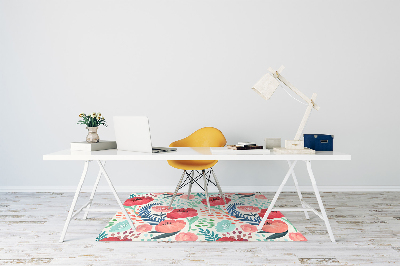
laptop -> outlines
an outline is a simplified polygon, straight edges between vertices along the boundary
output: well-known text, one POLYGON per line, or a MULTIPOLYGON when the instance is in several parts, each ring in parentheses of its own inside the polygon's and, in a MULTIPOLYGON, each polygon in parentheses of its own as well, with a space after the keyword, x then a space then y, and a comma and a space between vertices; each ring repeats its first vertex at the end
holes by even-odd
POLYGON ((152 147, 150 131, 149 120, 146 116, 115 116, 113 118, 117 145, 117 149, 120 150, 133 151, 137 152, 154 153, 176 151, 176 148, 160 147, 152 147))

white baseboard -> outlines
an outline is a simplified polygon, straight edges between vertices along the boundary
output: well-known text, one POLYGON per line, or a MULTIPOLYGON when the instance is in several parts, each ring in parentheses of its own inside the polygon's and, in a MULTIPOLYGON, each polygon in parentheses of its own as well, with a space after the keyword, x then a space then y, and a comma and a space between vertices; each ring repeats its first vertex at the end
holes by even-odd
MULTIPOLYGON (((323 192, 346 192, 363 191, 367 192, 380 191, 400 191, 400 186, 318 186, 319 190, 323 192)), ((4 186, 0 188, 0 192, 75 192, 76 187, 68 186, 4 186)), ((175 186, 116 186, 116 190, 119 192, 172 192, 175 190, 175 186)), ((225 192, 276 192, 279 186, 222 186, 222 190, 225 192)), ((96 192, 110 192, 110 188, 107 186, 99 186, 96 192)), ((301 191, 308 192, 313 191, 312 186, 300 186, 301 191)), ((92 187, 88 186, 83 186, 81 192, 92 192, 92 187)), ((283 191, 296 191, 294 186, 286 186, 283 191)), ((218 192, 215 186, 209 185, 209 192, 218 192)), ((193 186, 192 192, 203 192, 199 187, 193 186)), ((184 188, 179 191, 182 192, 186 192, 188 188, 184 188)))

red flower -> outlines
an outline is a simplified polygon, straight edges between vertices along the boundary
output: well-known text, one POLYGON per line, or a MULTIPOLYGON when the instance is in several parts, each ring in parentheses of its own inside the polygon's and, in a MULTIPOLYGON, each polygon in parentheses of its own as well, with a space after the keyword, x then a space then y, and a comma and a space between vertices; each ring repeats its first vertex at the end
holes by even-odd
POLYGON ((99 241, 133 241, 130 239, 125 238, 121 239, 117 237, 107 237, 109 238, 105 238, 99 241))
POLYGON ((135 197, 133 198, 127 199, 124 203, 125 207, 126 206, 141 205, 146 204, 154 200, 153 198, 149 197, 135 197))
MULTIPOLYGON (((280 218, 284 217, 282 213, 279 211, 271 211, 269 215, 268 214, 268 219, 280 218)), ((259 215, 262 219, 264 217, 267 210, 268 209, 262 209, 260 213, 259 214, 259 215)))
MULTIPOLYGON (((165 195, 172 196, 175 194, 171 192, 166 192, 161 194, 165 195)), ((184 195, 183 194, 183 193, 177 193, 176 196, 184 195)))
POLYGON ((248 212, 258 212, 260 209, 258 207, 248 206, 238 206, 237 209, 241 210, 239 211, 248 212))
POLYGON ((256 197, 254 198, 259 199, 263 199, 263 200, 268 198, 266 196, 261 194, 258 194, 254 196, 256 197))
POLYGON ((263 231, 269 233, 282 233, 288 230, 288 225, 284 222, 280 220, 267 220, 265 224, 262 228, 263 231))
POLYGON ((247 239, 239 238, 241 239, 236 239, 233 237, 223 237, 216 240, 217 241, 248 241, 247 239))
POLYGON ((299 233, 289 233, 289 238, 294 241, 307 241, 307 240, 302 234, 298 232, 299 233))
POLYGON ((176 232, 181 230, 185 227, 186 223, 185 221, 181 220, 165 220, 156 225, 155 229, 157 232, 166 233, 171 233, 176 232))
POLYGON ((257 231, 257 227, 253 225, 248 224, 244 224, 240 226, 244 232, 247 232, 252 233, 257 231))
POLYGON ((161 212, 166 213, 170 212, 174 210, 171 206, 171 208, 168 206, 154 206, 153 205, 152 210, 156 212, 161 212))
POLYGON ((148 224, 143 224, 136 227, 136 232, 147 232, 151 230, 152 228, 152 226, 148 224))
POLYGON ((175 238, 176 241, 196 241, 198 238, 198 236, 193 233, 190 232, 186 233, 182 232, 178 234, 175 238))
POLYGON ((196 210, 192 208, 183 208, 179 209, 175 209, 171 212, 167 214, 167 218, 174 219, 182 218, 193 217, 198 215, 197 210, 196 210))
MULTIPOLYGON (((224 201, 223 201, 222 197, 218 197, 220 196, 216 197, 209 197, 210 206, 225 205, 224 201)), ((228 203, 232 200, 226 197, 225 198, 226 203, 228 203)), ((206 199, 203 199, 201 202, 206 205, 207 205, 207 203, 206 199)))
POLYGON ((195 196, 194 195, 190 195, 189 198, 187 194, 185 194, 183 195, 179 198, 186 199, 190 199, 188 200, 195 198, 195 196))

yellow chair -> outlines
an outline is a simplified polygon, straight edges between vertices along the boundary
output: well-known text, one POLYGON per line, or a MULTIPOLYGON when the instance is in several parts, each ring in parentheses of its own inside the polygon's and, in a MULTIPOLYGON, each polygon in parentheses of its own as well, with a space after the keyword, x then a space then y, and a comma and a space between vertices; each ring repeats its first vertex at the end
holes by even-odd
MULTIPOLYGON (((188 194, 188 200, 190 195, 193 183, 197 183, 201 187, 196 181, 203 176, 204 184, 204 190, 209 211, 210 213, 210 206, 207 187, 209 182, 213 183, 210 179, 210 174, 212 173, 215 181, 215 185, 217 186, 223 200, 226 202, 217 178, 212 168, 218 161, 216 160, 168 160, 168 164, 173 167, 184 171, 174 193, 169 206, 171 206, 179 189, 185 185, 187 179, 189 187, 188 194), (202 172, 200 176, 194 177, 194 170, 198 171, 201 170, 202 172), (182 183, 182 182, 186 173, 186 181, 182 183), (206 172, 209 167, 211 169, 206 172)), ((191 134, 191 135, 183 139, 174 142, 170 144, 170 147, 224 147, 226 143, 226 139, 220 130, 212 127, 204 127, 191 134)))

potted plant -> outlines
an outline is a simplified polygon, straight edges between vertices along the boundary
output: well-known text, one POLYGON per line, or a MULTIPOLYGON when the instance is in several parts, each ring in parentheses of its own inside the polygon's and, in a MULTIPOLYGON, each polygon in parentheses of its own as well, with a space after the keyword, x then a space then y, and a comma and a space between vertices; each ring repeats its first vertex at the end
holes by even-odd
POLYGON ((86 138, 87 143, 96 143, 100 141, 98 133, 97 135, 97 130, 99 125, 103 125, 107 127, 107 125, 104 117, 101 116, 101 113, 97 113, 93 112, 91 115, 87 115, 84 113, 79 114, 79 117, 81 117, 81 121, 80 119, 77 124, 82 124, 86 125, 86 129, 88 129, 88 134, 86 138))

